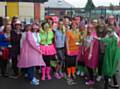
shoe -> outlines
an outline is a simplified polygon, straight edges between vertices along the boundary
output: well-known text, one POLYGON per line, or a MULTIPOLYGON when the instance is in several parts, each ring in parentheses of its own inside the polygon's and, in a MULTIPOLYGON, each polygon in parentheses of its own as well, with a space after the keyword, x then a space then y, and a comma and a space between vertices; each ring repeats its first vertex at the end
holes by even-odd
POLYGON ((72 81, 70 85, 76 85, 77 83, 73 81, 72 81))
POLYGON ((94 81, 90 80, 84 84, 89 86, 90 85, 94 85, 96 83, 94 81))
POLYGON ((13 75, 9 77, 13 79, 18 79, 19 76, 17 75, 13 75))
POLYGON ((110 83, 112 81, 110 77, 108 80, 110 83))
POLYGON ((77 83, 75 82, 71 79, 69 79, 71 78, 67 79, 67 84, 70 85, 75 85, 77 83))
POLYGON ((33 77, 34 81, 39 82, 39 79, 38 79, 34 77, 34 79, 33 77))
POLYGON ((96 79, 97 82, 100 82, 102 80, 102 76, 98 76, 96 79))
POLYGON ((33 77, 33 81, 32 79, 31 84, 35 86, 39 85, 39 82, 35 79, 33 77))
POLYGON ((24 74, 24 78, 27 78, 28 76, 28 74, 24 74))
POLYGON ((83 77, 84 77, 85 73, 84 75, 84 72, 81 72, 80 76, 83 77))
POLYGON ((77 71, 76 75, 79 76, 80 76, 80 71, 77 71))
POLYGON ((120 86, 118 85, 109 85, 110 88, 119 88, 120 86))
POLYGON ((2 74, 1 76, 6 78, 10 76, 7 74, 2 74))
POLYGON ((55 78, 60 79, 61 79, 61 75, 60 77, 59 73, 55 73, 55 78))
POLYGON ((64 78, 64 74, 63 73, 59 73, 61 78, 64 78))

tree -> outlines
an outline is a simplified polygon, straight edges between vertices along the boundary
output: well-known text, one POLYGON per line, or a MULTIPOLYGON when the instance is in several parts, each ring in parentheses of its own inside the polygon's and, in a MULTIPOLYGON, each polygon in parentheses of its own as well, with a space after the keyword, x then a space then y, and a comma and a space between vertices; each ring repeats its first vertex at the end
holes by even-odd
POLYGON ((112 11, 112 15, 114 11, 114 6, 111 2, 110 4, 110 10, 112 11))
POLYGON ((93 10, 94 8, 95 10, 95 5, 94 5, 92 0, 88 0, 86 5, 85 10, 86 11, 88 12, 93 10))
POLYGON ((92 0, 88 0, 86 4, 85 11, 89 13, 89 17, 91 17, 91 12, 94 8, 95 10, 95 6, 92 0))

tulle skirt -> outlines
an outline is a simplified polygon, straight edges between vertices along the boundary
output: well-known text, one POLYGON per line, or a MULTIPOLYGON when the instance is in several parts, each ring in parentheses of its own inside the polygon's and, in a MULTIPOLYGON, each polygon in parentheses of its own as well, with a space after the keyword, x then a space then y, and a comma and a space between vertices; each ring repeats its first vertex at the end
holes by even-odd
POLYGON ((50 45, 40 45, 40 49, 41 49, 43 55, 55 55, 56 54, 56 50, 54 45, 52 44, 50 45))

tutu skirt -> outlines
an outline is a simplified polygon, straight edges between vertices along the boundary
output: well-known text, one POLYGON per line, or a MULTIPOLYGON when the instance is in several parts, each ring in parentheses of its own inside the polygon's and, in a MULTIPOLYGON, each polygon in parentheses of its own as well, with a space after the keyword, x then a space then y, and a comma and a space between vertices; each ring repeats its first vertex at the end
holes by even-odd
POLYGON ((55 55, 56 54, 56 50, 54 45, 52 44, 50 45, 40 45, 40 49, 41 49, 43 55, 55 55))

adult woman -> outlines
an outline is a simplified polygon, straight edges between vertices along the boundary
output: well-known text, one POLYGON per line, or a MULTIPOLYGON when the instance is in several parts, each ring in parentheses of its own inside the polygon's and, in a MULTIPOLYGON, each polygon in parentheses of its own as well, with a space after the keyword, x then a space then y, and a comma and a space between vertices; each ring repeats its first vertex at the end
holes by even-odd
POLYGON ((0 47, 2 54, 0 57, 0 64, 1 72, 3 77, 8 77, 8 75, 6 75, 7 61, 8 63, 9 57, 9 53, 10 49, 9 51, 10 43, 10 35, 11 29, 11 25, 7 24, 9 25, 6 25, 3 31, 4 32, 0 34, 0 47))
POLYGON ((72 23, 71 28, 71 30, 68 30, 66 33, 66 41, 67 55, 66 64, 67 66, 68 80, 69 83, 71 84, 75 84, 72 82, 69 82, 70 81, 71 81, 73 75, 74 79, 75 78, 76 68, 76 58, 78 54, 79 50, 79 43, 80 35, 78 27, 77 29, 77 24, 76 23, 72 23), (70 75, 72 74, 72 76, 70 75))
POLYGON ((40 40, 41 38, 40 47, 41 51, 42 49, 43 58, 46 64, 46 68, 44 65, 42 68, 42 78, 40 79, 45 80, 45 74, 47 74, 48 81, 49 80, 51 80, 51 76, 50 73, 51 69, 50 65, 51 67, 50 62, 51 60, 55 59, 56 49, 55 51, 55 46, 53 45, 54 35, 54 34, 49 25, 46 21, 45 23, 42 23, 42 29, 40 31, 40 40))
POLYGON ((55 43, 57 54, 58 60, 59 62, 56 68, 56 70, 55 77, 59 79, 59 78, 63 77, 62 71, 64 71, 61 69, 65 67, 63 67, 65 64, 65 31, 63 23, 63 21, 59 21, 58 26, 58 28, 54 29, 55 35, 55 43))
POLYGON ((41 50, 39 48, 39 33, 38 35, 37 30, 33 29, 30 25, 28 25, 25 30, 26 30, 26 35, 22 40, 22 45, 20 53, 20 55, 18 63, 18 67, 21 68, 25 68, 27 72, 28 76, 28 78, 31 82, 33 85, 37 85, 39 84, 39 80, 36 79, 34 75, 34 67, 37 66, 45 66, 45 64, 42 58, 41 50))
POLYGON ((88 32, 86 37, 84 41, 84 52, 83 50, 84 58, 85 66, 87 67, 89 74, 89 79, 86 83, 86 85, 90 85, 94 84, 94 76, 93 69, 94 71, 97 67, 98 63, 98 41, 95 39, 97 36, 94 25, 92 24, 88 24, 87 32, 88 32))

